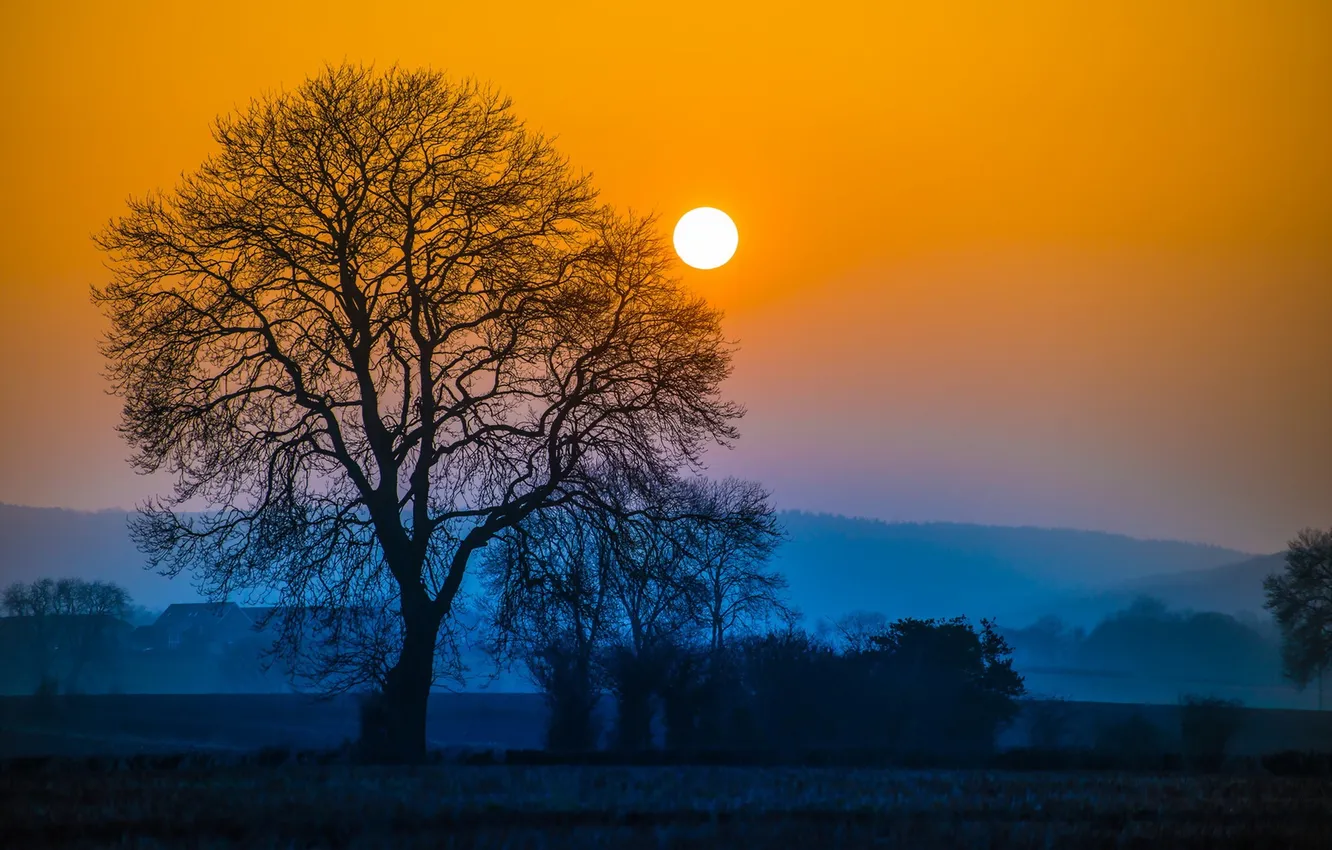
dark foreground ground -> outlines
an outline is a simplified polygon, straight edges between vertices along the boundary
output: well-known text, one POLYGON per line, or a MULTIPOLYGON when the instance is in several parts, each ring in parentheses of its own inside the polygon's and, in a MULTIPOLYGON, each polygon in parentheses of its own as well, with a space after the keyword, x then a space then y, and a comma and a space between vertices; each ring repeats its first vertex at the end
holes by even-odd
MULTIPOLYGON (((348 695, 325 699, 293 694, 230 694, 208 695, 132 694, 123 695, 62 695, 44 703, 32 697, 0 697, 0 759, 34 756, 83 756, 142 753, 247 752, 270 746, 306 750, 335 748, 359 736, 358 699, 348 695)), ((545 715, 544 701, 539 694, 435 694, 430 701, 427 726, 428 745, 435 750, 453 747, 520 749, 541 747, 545 715)))
POLYGON ((1325 780, 1227 776, 1025 773, 756 768, 664 767, 473 766, 371 767, 344 764, 145 769, 122 765, 114 770, 63 769, 50 765, 0 772, 0 847, 236 847, 727 848, 950 847, 1025 848, 1075 847, 1278 848, 1332 846, 1332 784, 1325 780))
MULTIPOLYGON (((73 756, 201 751, 221 753, 252 751, 266 747, 312 750, 336 748, 358 736, 358 702, 352 695, 326 699, 294 694, 239 694, 205 695, 127 694, 123 695, 62 695, 46 704, 31 697, 0 697, 0 759, 30 756, 73 756)), ((426 736, 431 749, 467 748, 530 749, 542 747, 547 708, 539 693, 435 693, 430 700, 426 736)), ((1232 755, 1255 757, 1288 750, 1332 753, 1332 712, 1244 709, 1228 750, 1232 755)), ((1062 747, 1095 747, 1103 732, 1136 717, 1151 731, 1163 752, 1181 751, 1179 706, 1112 703, 1055 703, 1063 719, 1062 747)), ((1029 746, 1035 703, 1024 703, 1023 713, 998 736, 1000 750, 1029 746)), ((603 725, 609 727, 613 709, 608 699, 602 707, 603 725)))

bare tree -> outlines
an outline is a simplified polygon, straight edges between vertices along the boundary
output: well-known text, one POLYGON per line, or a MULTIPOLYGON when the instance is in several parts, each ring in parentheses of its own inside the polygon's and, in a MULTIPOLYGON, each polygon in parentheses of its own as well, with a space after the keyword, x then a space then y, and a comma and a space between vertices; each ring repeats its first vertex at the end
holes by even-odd
POLYGON ((889 619, 882 613, 870 611, 852 611, 839 618, 833 625, 837 640, 843 651, 852 654, 863 653, 871 650, 874 646, 874 640, 888 629, 889 619))
POLYGON ((109 582, 65 578, 56 580, 47 578, 28 584, 17 582, 6 587, 0 603, 8 615, 40 617, 47 615, 84 616, 101 615, 117 618, 127 616, 131 607, 131 598, 124 588, 109 582))
POLYGON ((1302 531, 1290 542, 1285 557, 1285 572, 1267 577, 1264 582, 1267 599, 1266 606, 1273 613, 1282 634, 1282 655, 1287 676, 1302 687, 1317 679, 1320 709, 1322 705, 1322 676, 1332 664, 1332 528, 1325 530, 1310 528, 1302 531))
POLYGON ((788 624, 796 616, 783 599, 787 579, 767 564, 781 536, 767 493, 758 483, 729 478, 718 481, 699 479, 685 483, 682 495, 687 507, 685 513, 692 517, 684 546, 694 565, 699 586, 698 615, 708 633, 709 649, 716 654, 724 648, 728 635, 736 631, 751 631, 775 619, 788 624))
POLYGON ((601 690, 597 664, 609 636, 611 572, 615 565, 604 518, 594 513, 566 511, 536 514, 505 532, 489 549, 485 560, 485 578, 493 599, 494 653, 501 660, 517 659, 546 696, 550 717, 546 744, 553 749, 584 750, 596 747, 598 733, 594 716, 601 690))
POLYGON ((141 472, 169 471, 176 482, 172 493, 139 511, 131 531, 153 566, 171 574, 191 572, 212 599, 257 590, 278 595, 285 609, 362 605, 362 589, 388 587, 402 645, 384 679, 386 758, 418 758, 424 753, 426 708, 441 625, 449 617, 471 557, 499 533, 534 514, 575 504, 596 505, 601 469, 632 469, 644 481, 663 480, 696 460, 708 442, 728 443, 741 410, 718 395, 731 363, 717 313, 670 278, 671 261, 652 221, 620 218, 599 205, 587 178, 575 175, 546 139, 525 130, 502 97, 474 83, 452 83, 436 72, 330 67, 292 92, 267 96, 215 124, 216 153, 171 192, 139 199, 97 239, 110 258, 115 277, 93 296, 112 321, 104 349, 115 390, 125 399, 122 426, 141 472))
POLYGON ((107 655, 113 627, 116 621, 128 616, 131 610, 131 597, 124 588, 110 582, 65 578, 56 580, 48 578, 28 584, 17 582, 6 587, 0 598, 0 604, 7 615, 23 619, 26 646, 17 649, 29 656, 34 674, 39 682, 56 678, 53 673, 58 655, 64 659, 64 688, 75 689, 86 666, 96 658, 107 655))
POLYGON ((779 595, 785 581, 764 564, 779 536, 766 491, 755 484, 729 479, 717 483, 693 478, 654 488, 627 486, 618 478, 602 488, 603 503, 595 510, 536 515, 505 532, 488 553, 486 574, 492 597, 500 601, 495 616, 499 655, 521 659, 552 705, 552 738, 560 746, 591 747, 591 716, 602 682, 615 696, 618 706, 617 745, 638 750, 650 744, 654 694, 662 699, 666 712, 668 739, 700 723, 709 689, 715 689, 721 652, 730 634, 754 631, 775 616, 788 621, 791 615, 779 595))

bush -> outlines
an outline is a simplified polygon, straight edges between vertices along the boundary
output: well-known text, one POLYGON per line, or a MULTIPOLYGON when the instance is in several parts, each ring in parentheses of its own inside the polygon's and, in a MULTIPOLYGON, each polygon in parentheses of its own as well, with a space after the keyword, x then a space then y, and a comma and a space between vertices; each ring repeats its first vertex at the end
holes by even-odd
POLYGON ((1186 695, 1181 701, 1181 734, 1184 753, 1194 767, 1207 771, 1218 771, 1225 761, 1230 741, 1242 725, 1241 702, 1213 696, 1186 695))
POLYGON ((540 682, 549 712, 545 734, 547 749, 559 751, 577 751, 594 749, 601 734, 600 724, 595 712, 600 694, 594 683, 589 659, 575 647, 561 641, 552 641, 533 657, 530 665, 540 682))
POLYGON ((934 758, 960 758, 992 753, 996 731, 1015 716, 1024 689, 1021 677, 1013 670, 1008 646, 987 620, 977 627, 960 618, 949 620, 900 619, 864 639, 858 648, 839 652, 798 632, 752 639, 741 645, 737 665, 751 721, 732 736, 731 741, 762 749, 876 748, 898 753, 927 752, 934 758))
POLYGON ((1309 777, 1327 777, 1332 775, 1332 754, 1293 751, 1293 749, 1263 756, 1261 762, 1264 769, 1276 776, 1309 777))
POLYGON ((355 746, 357 758, 364 761, 373 761, 388 749, 387 733, 389 727, 384 697, 381 691, 376 690, 360 695, 358 701, 359 736, 355 746))

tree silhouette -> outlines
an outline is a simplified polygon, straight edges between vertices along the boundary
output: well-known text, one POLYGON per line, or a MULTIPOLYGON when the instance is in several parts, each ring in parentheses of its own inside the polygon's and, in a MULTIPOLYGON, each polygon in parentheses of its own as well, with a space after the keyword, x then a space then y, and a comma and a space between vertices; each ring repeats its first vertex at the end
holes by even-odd
POLYGON ((483 573, 492 603, 491 619, 495 628, 491 649, 499 661, 519 660, 546 698, 550 715, 546 746, 555 750, 588 750, 596 748, 598 735, 594 717, 600 693, 597 671, 598 654, 604 647, 611 618, 609 594, 614 557, 603 515, 564 513, 535 514, 498 536, 484 554, 483 573))
POLYGON ((754 633, 770 620, 790 621, 791 613, 780 597, 785 582, 764 564, 780 536, 766 492, 753 482, 691 478, 669 482, 667 487, 628 489, 608 483, 598 510, 531 516, 501 533, 485 553, 484 569, 496 639, 491 647, 500 659, 520 661, 546 696, 551 711, 550 746, 561 749, 587 749, 596 743, 593 713, 604 685, 617 700, 616 745, 622 749, 641 750, 650 746, 654 695, 661 698, 667 713, 667 738, 698 723, 702 699, 726 661, 723 651, 734 636, 754 633))
POLYGON ((500 532, 538 512, 602 504, 601 481, 648 486, 695 462, 709 441, 728 443, 741 410, 718 395, 731 363, 716 311, 680 290, 652 221, 619 216, 600 205, 588 180, 575 174, 545 138, 525 130, 502 97, 472 82, 455 83, 434 72, 344 66, 328 68, 291 92, 265 96, 214 127, 218 151, 169 193, 139 198, 98 237, 115 276, 92 296, 112 321, 104 348, 115 390, 125 399, 122 426, 141 472, 168 471, 176 480, 171 494, 139 510, 131 531, 153 565, 172 575, 190 570, 213 599, 245 592, 277 593, 285 610, 354 608, 367 599, 389 601, 401 625, 401 647, 383 679, 385 757, 420 758, 440 627, 450 615, 471 558, 500 532))
POLYGON ((781 537, 768 494, 758 483, 729 478, 718 481, 696 480, 685 483, 683 497, 690 514, 707 519, 690 523, 684 547, 696 571, 699 617, 707 631, 710 652, 722 651, 732 633, 753 628, 774 617, 789 623, 796 618, 783 599, 787 579, 767 564, 781 537))
POLYGON ((1320 679, 1319 696, 1321 709, 1321 676, 1332 664, 1332 528, 1324 530, 1310 528, 1302 531, 1288 544, 1285 572, 1267 577, 1264 582, 1267 599, 1266 606, 1273 613, 1282 634, 1282 655, 1287 675, 1302 687, 1316 678, 1320 679))
POLYGON ((5 652, 26 657, 36 683, 58 684, 55 672, 57 658, 64 659, 63 686, 67 689, 77 689, 84 668, 95 659, 109 654, 116 623, 130 614, 132 607, 130 595, 124 588, 110 582, 63 578, 58 580, 47 578, 29 584, 18 582, 8 585, 0 596, 0 609, 22 627, 18 645, 7 647, 5 652))

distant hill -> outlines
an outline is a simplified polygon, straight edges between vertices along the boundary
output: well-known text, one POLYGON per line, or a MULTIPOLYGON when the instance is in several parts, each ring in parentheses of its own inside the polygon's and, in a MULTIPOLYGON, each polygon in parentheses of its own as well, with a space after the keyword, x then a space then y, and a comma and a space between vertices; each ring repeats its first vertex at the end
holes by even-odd
POLYGON ((1036 608, 1026 609, 1014 620, 1031 620, 1043 613, 1056 614, 1068 624, 1089 627, 1111 613, 1124 609, 1137 597, 1148 596, 1159 600, 1174 610, 1212 611, 1233 615, 1253 615, 1264 621, 1269 616, 1264 607, 1263 581, 1268 575, 1282 571, 1285 567, 1284 552, 1248 558, 1209 569, 1175 572, 1139 578, 1093 594, 1070 594, 1041 611, 1036 608))
POLYGON ((1012 622, 1034 619, 1069 597, 1097 594, 1147 577, 1205 571, 1251 558, 1250 554, 1215 546, 1174 541, 1144 540, 1100 532, 1024 527, 1004 527, 946 523, 896 523, 801 512, 783 512, 779 518, 788 535, 774 563, 788 578, 793 601, 811 624, 822 618, 834 618, 853 609, 879 611, 892 617, 991 616, 1012 622))
POLYGON ((1132 590, 1158 598, 1172 607, 1233 613, 1241 611, 1262 612, 1265 599, 1263 582, 1266 577, 1285 570, 1284 552, 1256 557, 1199 572, 1178 573, 1149 577, 1133 584, 1132 590))
MULTIPOLYGON (((1235 567, 1237 576, 1249 574, 1238 568, 1253 556, 1219 547, 1172 541, 1146 541, 1107 533, 1055 529, 996 527, 948 523, 903 524, 799 512, 783 512, 779 517, 787 535, 774 564, 789 577, 792 600, 811 624, 855 610, 876 610, 891 616, 996 616, 1010 622, 1050 612, 1050 606, 1073 597, 1129 593, 1125 584, 1136 582, 1188 599, 1229 601, 1206 576, 1217 567, 1235 567)), ((173 602, 199 601, 187 578, 169 580, 143 569, 144 559, 128 539, 125 511, 85 512, 0 505, 0 583, 55 575, 118 581, 129 589, 137 603, 158 610, 173 602)), ((1254 582, 1235 578, 1235 592, 1242 598, 1254 582)))

